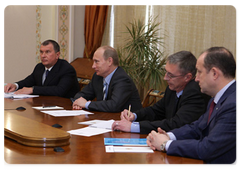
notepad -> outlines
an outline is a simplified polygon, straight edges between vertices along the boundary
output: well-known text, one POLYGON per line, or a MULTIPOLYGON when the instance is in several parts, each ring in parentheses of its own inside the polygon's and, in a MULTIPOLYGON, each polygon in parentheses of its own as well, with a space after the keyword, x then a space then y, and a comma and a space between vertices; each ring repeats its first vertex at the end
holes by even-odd
POLYGON ((104 144, 107 145, 111 145, 126 146, 126 145, 131 146, 147 146, 146 138, 104 138, 104 144))

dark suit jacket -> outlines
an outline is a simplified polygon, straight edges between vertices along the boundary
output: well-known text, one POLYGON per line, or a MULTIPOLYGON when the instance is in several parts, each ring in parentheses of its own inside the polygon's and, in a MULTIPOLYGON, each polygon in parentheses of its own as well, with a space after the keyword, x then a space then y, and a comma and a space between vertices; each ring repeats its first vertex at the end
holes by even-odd
POLYGON ((161 127, 163 130, 168 131, 182 126, 190 123, 196 120, 205 112, 207 105, 208 101, 211 97, 207 97, 205 101, 199 87, 198 83, 193 80, 191 80, 184 89, 182 94, 180 98, 176 109, 175 105, 175 101, 176 91, 171 90, 167 87, 163 98, 156 103, 152 106, 142 109, 136 112, 137 116, 136 122, 137 120, 140 125, 140 133, 147 134, 153 130, 157 130, 158 127, 161 127))
POLYGON ((55 64, 49 73, 43 85, 42 84, 42 76, 45 70, 45 66, 41 63, 37 64, 34 69, 31 75, 30 75, 23 80, 16 83, 19 85, 19 89, 23 88, 24 87, 34 87, 33 90, 33 94, 41 95, 54 96, 58 96, 62 97, 69 98, 73 97, 79 90, 79 86, 76 75, 76 71, 75 70, 66 60, 58 59, 57 63, 55 64))
POLYGON ((178 129, 174 129, 173 132, 177 139, 170 144, 167 154, 172 155, 176 155, 198 159, 202 159, 207 163, 233 163, 236 158, 236 82, 228 88, 220 99, 215 107, 210 120, 209 124, 207 124, 209 112, 209 108, 210 104, 213 99, 209 101, 209 105, 206 113, 201 116, 198 120, 189 125, 184 126, 178 129))
POLYGON ((107 112, 120 112, 124 110, 124 109, 128 109, 130 104, 133 111, 135 111, 141 108, 142 108, 141 102, 138 91, 135 85, 132 80, 121 67, 118 67, 114 74, 113 75, 109 85, 108 90, 107 96, 105 101, 103 101, 103 77, 99 76, 94 73, 94 74, 91 81, 87 86, 83 88, 83 90, 75 95, 74 99, 81 97, 85 98, 87 100, 92 100, 96 97, 97 101, 92 101, 89 106, 89 110, 93 110, 107 112))

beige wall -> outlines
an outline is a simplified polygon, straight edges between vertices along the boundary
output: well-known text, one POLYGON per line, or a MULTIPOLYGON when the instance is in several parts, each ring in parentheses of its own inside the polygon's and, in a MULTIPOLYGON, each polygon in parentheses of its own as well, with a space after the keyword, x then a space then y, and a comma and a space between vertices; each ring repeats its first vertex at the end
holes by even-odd
MULTIPOLYGON (((39 51, 39 47, 36 46, 40 41, 42 42, 47 39, 55 39, 57 42, 59 29, 57 27, 58 21, 57 17, 59 12, 57 6, 6 6, 4 13, 4 83, 10 83, 18 81, 24 78, 30 74, 35 66, 39 61, 37 55, 37 51, 39 51), (37 32, 39 32, 40 37, 37 36, 37 32), (39 12, 39 16, 37 16, 39 12)), ((84 33, 84 16, 85 6, 71 6, 71 14, 68 15, 71 21, 71 26, 69 26, 69 31, 71 31, 71 41, 69 41, 70 49, 74 49, 73 50, 70 57, 69 56, 70 62, 78 57, 82 57, 84 46, 84 41, 83 37, 84 33)))
POLYGON ((35 8, 31 6, 23 6, 20 8, 17 6, 8 6, 5 8, 4 23, 4 70, 5 82, 12 82, 24 78, 24 76, 29 74, 33 69, 34 65, 36 64, 35 59, 35 41, 36 19, 35 12, 35 8))

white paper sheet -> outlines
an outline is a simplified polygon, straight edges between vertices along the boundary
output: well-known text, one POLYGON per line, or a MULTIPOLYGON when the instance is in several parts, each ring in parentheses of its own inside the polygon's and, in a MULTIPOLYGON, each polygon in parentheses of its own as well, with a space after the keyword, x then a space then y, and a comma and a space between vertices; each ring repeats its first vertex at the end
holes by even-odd
POLYGON ((115 120, 106 120, 108 121, 100 120, 90 120, 92 121, 80 122, 77 124, 82 124, 89 125, 90 123, 90 126, 84 128, 73 130, 68 131, 68 133, 75 135, 87 136, 87 137, 100 134, 105 133, 112 131, 112 125, 114 121, 115 120))
POLYGON ((131 147, 117 146, 107 145, 109 146, 105 146, 105 149, 107 153, 116 152, 123 152, 127 153, 125 152, 132 153, 154 153, 154 151, 149 147, 131 147))
POLYGON ((82 110, 56 110, 52 111, 40 111, 46 114, 48 114, 55 117, 59 117, 70 116, 76 116, 89 114, 93 114, 93 113, 82 110))
POLYGON ((42 110, 46 110, 59 109, 65 109, 63 107, 55 106, 49 106, 43 107, 45 106, 41 106, 37 107, 32 107, 33 109, 42 110))
POLYGON ((91 136, 100 134, 105 133, 112 131, 113 130, 107 129, 98 128, 90 127, 86 127, 84 128, 73 130, 68 131, 68 133, 72 134, 73 135, 77 135, 90 137, 91 136))
POLYGON ((93 125, 97 123, 105 122, 107 120, 102 120, 94 119, 96 120, 92 120, 83 122, 78 122, 78 124, 89 125, 93 125))
POLYGON ((90 125, 90 127, 98 128, 109 129, 111 130, 112 129, 112 125, 114 121, 115 120, 109 120, 107 121, 103 121, 90 125))

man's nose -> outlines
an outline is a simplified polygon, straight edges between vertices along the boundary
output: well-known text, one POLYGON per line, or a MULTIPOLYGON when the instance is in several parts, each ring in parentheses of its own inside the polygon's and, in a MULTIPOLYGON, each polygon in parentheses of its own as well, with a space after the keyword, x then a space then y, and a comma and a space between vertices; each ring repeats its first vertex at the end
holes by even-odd
POLYGON ((168 78, 167 73, 165 73, 164 78, 164 80, 169 80, 169 76, 168 78))
POLYGON ((197 75, 195 78, 196 83, 197 82, 199 82, 199 79, 197 75))

